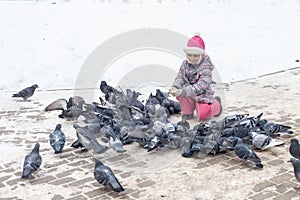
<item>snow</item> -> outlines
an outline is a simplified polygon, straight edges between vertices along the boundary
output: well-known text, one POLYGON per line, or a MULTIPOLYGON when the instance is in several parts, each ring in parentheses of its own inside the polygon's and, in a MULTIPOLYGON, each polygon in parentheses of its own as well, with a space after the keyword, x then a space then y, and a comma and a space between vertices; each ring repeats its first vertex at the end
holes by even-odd
MULTIPOLYGON (((216 67, 216 72, 220 77, 220 82, 233 82, 299 66, 294 60, 299 59, 300 29, 300 0, 255 0, 251 1, 241 0, 209 0, 205 1, 189 0, 173 0, 149 1, 143 0, 135 1, 131 0, 121 1, 90 0, 82 1, 0 1, 0 30, 0 71, 1 77, 0 90, 11 91, 18 90, 36 83, 40 86, 40 90, 61 89, 71 89, 75 87, 78 74, 82 67, 93 51, 110 39, 126 32, 141 29, 159 29, 172 31, 188 38, 192 36, 194 32, 199 31, 206 44, 206 50, 216 67)), ((141 66, 155 67, 161 66, 172 71, 166 70, 162 77, 166 78, 162 84, 170 85, 182 61, 182 57, 166 52, 151 50, 131 51, 112 60, 109 66, 100 66, 106 69, 98 75, 98 83, 91 87, 97 87, 100 80, 104 79, 113 85, 120 84, 125 84, 124 77, 130 78, 130 71, 136 70, 142 75, 140 79, 144 79, 148 72, 142 74, 143 70, 137 70, 141 66)), ((149 80, 145 81, 138 84, 145 85, 149 80)), ((133 37, 131 41, 124 42, 135 42, 133 37)), ((104 59, 99 56, 99 60, 104 59)), ((124 45, 121 41, 120 46, 124 45)), ((164 40, 168 38, 160 38, 164 40)))

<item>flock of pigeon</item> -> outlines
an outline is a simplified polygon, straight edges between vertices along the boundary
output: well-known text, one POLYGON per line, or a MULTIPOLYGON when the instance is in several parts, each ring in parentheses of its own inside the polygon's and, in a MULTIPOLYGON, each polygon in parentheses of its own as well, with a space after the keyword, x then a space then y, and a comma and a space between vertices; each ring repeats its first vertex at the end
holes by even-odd
MULTIPOLYGON (((86 149, 94 154, 100 154, 106 151, 110 148, 118 153, 122 153, 126 152, 126 145, 133 143, 138 143, 141 148, 149 152, 159 148, 182 149, 181 155, 184 157, 190 157, 197 153, 204 155, 210 154, 213 155, 228 151, 234 151, 236 156, 243 160, 252 162, 258 168, 264 168, 261 160, 251 147, 258 149, 263 150, 269 147, 273 139, 280 136, 280 133, 293 134, 292 127, 268 121, 262 118, 263 112, 257 116, 249 116, 249 114, 239 114, 227 116, 221 120, 208 122, 200 122, 192 128, 187 120, 172 123, 169 115, 181 113, 180 105, 178 101, 168 98, 169 94, 157 89, 155 96, 151 93, 148 98, 143 102, 138 100, 140 93, 127 88, 125 92, 121 89, 117 89, 109 85, 105 81, 101 81, 100 90, 104 95, 104 99, 99 97, 100 103, 94 102, 91 104, 87 104, 82 97, 75 96, 68 99, 59 99, 46 106, 45 111, 61 110, 60 118, 74 121, 73 127, 76 129, 77 140, 71 145, 74 148, 79 148, 86 149), (79 126, 79 119, 81 119, 85 126, 79 126)), ((119 192, 124 191, 124 189, 109 166, 104 165, 100 160, 95 158, 94 176, 97 181, 105 186, 110 186, 114 191, 119 192)), ((25 156, 22 178, 27 178, 41 166, 42 159, 39 153, 39 144, 37 143, 31 153, 25 156)), ((57 124, 56 128, 49 136, 49 142, 55 153, 62 153, 65 143, 65 136, 61 129, 61 124, 57 124)), ((289 160, 293 164, 296 178, 300 183, 300 146, 297 139, 291 139, 290 154, 294 157, 289 160)), ((13 97, 21 97, 25 100, 32 96, 35 90, 38 86, 34 85, 13 95, 13 97)), ((281 146, 284 142, 277 144, 281 146)))

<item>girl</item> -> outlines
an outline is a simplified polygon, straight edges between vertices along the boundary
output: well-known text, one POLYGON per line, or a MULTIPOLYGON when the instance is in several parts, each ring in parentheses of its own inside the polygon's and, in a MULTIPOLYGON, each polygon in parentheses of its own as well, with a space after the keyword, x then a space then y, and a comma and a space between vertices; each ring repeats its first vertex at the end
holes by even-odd
POLYGON ((213 97, 214 92, 211 87, 212 77, 212 71, 214 67, 208 55, 205 54, 205 44, 199 33, 195 33, 195 34, 192 38, 188 40, 187 45, 183 50, 186 54, 186 60, 184 60, 176 77, 171 89, 170 88, 169 93, 176 97, 180 104, 182 111, 182 120, 192 119, 195 108, 196 110, 198 120, 203 120, 215 116, 219 116, 222 112, 221 100, 220 97, 213 97))

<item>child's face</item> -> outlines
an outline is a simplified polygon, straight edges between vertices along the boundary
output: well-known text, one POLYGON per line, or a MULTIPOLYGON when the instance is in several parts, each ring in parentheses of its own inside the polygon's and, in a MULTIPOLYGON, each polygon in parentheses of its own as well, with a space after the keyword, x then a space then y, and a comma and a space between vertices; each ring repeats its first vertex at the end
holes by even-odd
POLYGON ((200 62, 201 56, 200 54, 186 54, 186 57, 191 64, 198 64, 200 62))

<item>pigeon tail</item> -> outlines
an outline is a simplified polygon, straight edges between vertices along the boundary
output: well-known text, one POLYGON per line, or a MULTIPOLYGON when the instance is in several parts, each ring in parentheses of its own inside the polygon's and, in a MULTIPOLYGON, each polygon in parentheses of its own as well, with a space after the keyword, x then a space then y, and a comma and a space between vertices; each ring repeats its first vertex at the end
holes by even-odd
POLYGON ((126 191, 124 189, 117 179, 115 177, 115 179, 111 181, 110 185, 113 189, 114 191, 119 192, 126 191))
POLYGON ((255 163, 256 167, 261 168, 263 168, 263 165, 260 163, 255 163))
POLYGON ((30 175, 33 171, 32 168, 24 168, 23 171, 21 178, 26 179, 28 179, 30 175))

